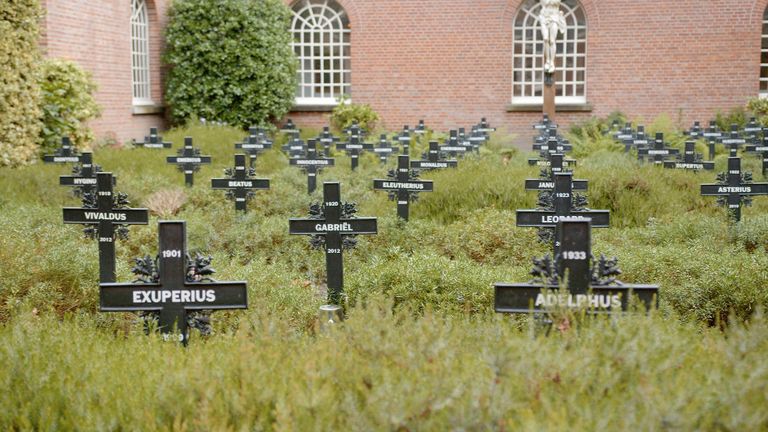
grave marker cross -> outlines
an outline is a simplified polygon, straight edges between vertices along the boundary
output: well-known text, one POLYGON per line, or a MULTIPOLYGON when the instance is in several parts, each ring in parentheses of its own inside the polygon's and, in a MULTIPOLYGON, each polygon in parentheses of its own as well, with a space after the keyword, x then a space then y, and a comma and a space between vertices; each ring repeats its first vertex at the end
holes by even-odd
POLYGON ((115 249, 114 242, 119 232, 115 226, 132 225, 137 224, 144 225, 148 224, 148 210, 144 208, 127 208, 127 198, 123 195, 115 196, 113 192, 113 180, 112 173, 101 172, 96 174, 97 178, 97 187, 95 192, 84 196, 84 208, 71 208, 67 207, 63 209, 63 220, 65 224, 82 224, 90 226, 96 229, 86 229, 86 233, 97 237, 99 245, 99 258, 100 282, 115 282, 115 249))
POLYGON ((736 156, 738 150, 741 146, 746 144, 746 140, 742 138, 738 130, 738 125, 732 123, 730 134, 721 138, 721 143, 727 147, 730 152, 730 156, 736 156))
POLYGON ((652 147, 638 149, 638 158, 642 161, 644 156, 648 156, 650 161, 651 161, 655 164, 660 165, 665 162, 666 156, 679 154, 679 149, 670 148, 665 145, 663 133, 658 132, 655 139, 652 147))
POLYGON ((341 202, 339 182, 326 182, 324 184, 323 205, 313 205, 310 209, 310 218, 306 219, 290 218, 289 223, 289 233, 293 235, 309 235, 316 239, 312 244, 321 244, 325 247, 328 294, 330 303, 339 305, 343 290, 343 260, 342 251, 345 243, 349 245, 354 244, 344 240, 349 236, 377 234, 377 218, 358 218, 353 215, 356 211, 355 205, 341 202))
POLYGON ((386 165, 389 157, 395 153, 395 149, 391 145, 387 139, 386 134, 381 134, 380 139, 378 145, 373 150, 375 154, 377 154, 382 165, 386 165))
POLYGON ((316 142, 315 140, 309 140, 308 142, 307 153, 305 157, 294 158, 289 160, 290 165, 302 168, 307 173, 307 186, 308 194, 312 194, 316 190, 317 180, 317 175, 323 167, 334 166, 335 160, 336 159, 318 156, 316 142))
POLYGON ((373 151, 374 147, 373 144, 362 142, 362 137, 360 129, 357 125, 353 125, 350 129, 349 134, 349 141, 345 143, 340 143, 336 145, 336 148, 340 150, 345 150, 350 157, 351 161, 351 169, 355 171, 359 164, 359 157, 362 151, 373 151))
POLYGON ((753 183, 751 173, 743 173, 741 170, 741 159, 737 157, 729 157, 728 162, 728 169, 727 173, 722 173, 718 175, 718 184, 701 184, 701 195, 706 196, 718 196, 718 204, 726 206, 728 210, 730 218, 737 222, 741 220, 741 210, 742 204, 747 205, 751 203, 751 196, 762 195, 768 195, 768 183, 753 183))
POLYGON ((266 136, 263 130, 252 126, 249 130, 249 136, 241 143, 235 143, 235 150, 244 150, 249 155, 250 167, 253 168, 260 153, 268 149, 271 149, 273 144, 266 136))
POLYGON ((502 313, 545 313, 554 308, 580 309, 585 308, 594 313, 611 313, 628 310, 631 303, 630 298, 634 294, 647 310, 658 305, 658 286, 625 284, 615 279, 621 272, 618 268, 616 259, 594 258, 591 249, 591 228, 589 220, 582 221, 563 221, 558 223, 559 241, 562 246, 561 251, 555 255, 554 262, 548 256, 534 260, 535 267, 531 273, 536 278, 528 283, 495 283, 495 311, 502 313), (561 281, 567 284, 568 293, 559 291, 561 281))
POLYGON ((397 200, 397 206, 398 216, 406 221, 409 221, 409 210, 410 202, 416 200, 419 192, 433 192, 433 182, 430 180, 418 180, 418 174, 411 171, 408 155, 398 155, 398 166, 396 171, 391 171, 388 177, 391 178, 385 180, 379 179, 374 179, 374 190, 386 190, 393 194, 392 197, 397 200))
POLYGON ((722 133, 717 125, 716 121, 712 120, 714 121, 710 121, 708 129, 702 133, 702 136, 707 139, 708 145, 708 159, 713 160, 715 156, 715 146, 718 141, 723 137, 722 133))
POLYGON ((246 155, 238 153, 235 157, 235 168, 224 170, 228 178, 215 178, 211 179, 213 190, 226 190, 228 196, 232 198, 235 202, 235 209, 243 212, 247 211, 247 201, 254 196, 254 190, 266 190, 270 188, 270 183, 269 179, 252 178, 255 176, 255 169, 246 167, 246 155))
POLYGON ((664 161, 664 167, 671 169, 681 169, 697 171, 704 170, 714 170, 714 162, 708 161, 703 161, 703 157, 699 154, 695 153, 695 142, 691 141, 687 141, 685 144, 685 148, 682 161, 664 161))
POLYGON ((439 145, 437 141, 430 141, 428 151, 426 155, 422 155, 422 160, 410 161, 411 168, 423 170, 453 168, 458 166, 458 161, 454 160, 444 160, 439 149, 439 145))
POLYGON ((162 333, 168 334, 174 331, 174 326, 180 334, 180 339, 185 346, 189 341, 187 313, 191 311, 214 310, 247 309, 247 282, 189 281, 192 264, 186 249, 186 227, 184 221, 159 221, 159 241, 158 268, 155 277, 148 283, 100 283, 100 310, 106 312, 148 311, 159 312, 159 327, 162 333))
POLYGON ((762 173, 764 177, 768 171, 768 128, 765 129, 763 129, 763 136, 762 143, 756 143, 751 145, 747 145, 745 148, 746 152, 754 153, 761 157, 762 161, 762 173))
MULTIPOLYGON (((91 152, 83 152, 80 157, 81 162, 79 166, 73 167, 73 175, 67 176, 59 176, 59 184, 63 186, 75 187, 74 192, 76 196, 82 196, 88 193, 92 193, 96 186, 97 180, 96 173, 101 172, 101 167, 93 164, 91 152)), ((114 184, 116 184, 116 178, 113 177, 114 184)))
POLYGON ((158 130, 155 126, 150 129, 150 134, 144 138, 144 142, 139 142, 133 141, 133 145, 136 147, 141 147, 155 149, 172 148, 172 142, 164 142, 161 136, 158 135, 158 130))
POLYGON ((178 150, 178 156, 166 156, 167 163, 176 165, 178 169, 185 174, 185 184, 189 187, 193 186, 194 182, 194 173, 199 170, 201 164, 211 164, 212 160, 211 156, 201 155, 199 149, 193 147, 192 137, 185 137, 183 149, 178 150))
POLYGON ((81 162, 81 156, 76 149, 72 147, 71 142, 69 137, 62 137, 61 147, 57 148, 53 154, 45 155, 43 157, 44 163, 77 163, 81 162))

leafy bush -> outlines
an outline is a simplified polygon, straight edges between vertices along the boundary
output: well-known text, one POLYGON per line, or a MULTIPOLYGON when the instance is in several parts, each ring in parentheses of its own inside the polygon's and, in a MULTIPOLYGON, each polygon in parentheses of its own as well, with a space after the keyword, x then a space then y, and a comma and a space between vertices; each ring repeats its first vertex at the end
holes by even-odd
POLYGON ((201 117, 214 121, 221 121, 244 128, 253 125, 264 125, 284 115, 293 105, 296 86, 296 60, 290 45, 292 39, 289 29, 291 13, 282 0, 223 0, 214 2, 207 0, 181 0, 173 2, 169 12, 169 24, 166 31, 167 47, 166 61, 171 65, 166 98, 171 107, 173 120, 179 123, 191 118, 201 117))
POLYGON ((348 99, 345 96, 334 109, 331 115, 331 123, 336 130, 340 131, 349 127, 356 121, 364 130, 371 131, 375 129, 380 118, 378 114, 370 105, 366 104, 348 103, 348 99))
POLYGON ((30 163, 36 159, 41 126, 40 117, 40 93, 37 82, 39 71, 39 58, 38 41, 41 10, 38 0, 15 0, 0 2, 0 160, 0 166, 15 166, 30 163))
POLYGON ((90 73, 82 69, 74 62, 56 59, 45 59, 42 64, 42 70, 40 78, 40 87, 42 91, 42 106, 43 116, 42 141, 43 151, 52 149, 60 145, 62 136, 69 136, 73 145, 80 147, 94 140, 93 131, 88 127, 87 122, 97 117, 101 110, 93 97, 93 93, 97 87, 90 73))
POLYGON ((747 108, 754 115, 759 119, 760 123, 764 126, 768 126, 768 99, 764 98, 753 98, 748 101, 747 108))
POLYGON ((735 107, 726 113, 718 112, 715 119, 718 126, 722 131, 730 131, 731 125, 736 124, 740 128, 744 127, 748 120, 748 113, 744 107, 735 107))

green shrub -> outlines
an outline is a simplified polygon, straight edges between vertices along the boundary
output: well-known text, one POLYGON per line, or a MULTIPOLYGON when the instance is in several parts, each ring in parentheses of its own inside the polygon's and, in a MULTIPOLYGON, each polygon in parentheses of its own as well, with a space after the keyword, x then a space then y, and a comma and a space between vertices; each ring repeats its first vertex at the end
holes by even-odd
POLYGON ((283 116, 293 105, 296 87, 296 60, 290 45, 292 39, 289 29, 291 12, 281 0, 223 0, 214 2, 207 0, 179 0, 172 3, 169 13, 169 24, 166 31, 167 47, 166 61, 171 65, 166 98, 171 107, 173 120, 178 123, 197 117, 224 122, 244 128, 251 125, 264 125, 283 116))
POLYGON ((748 101, 747 105, 747 109, 754 115, 755 115, 763 126, 768 126, 768 99, 764 98, 753 98, 748 101))
POLYGON ((731 125, 736 124, 739 128, 743 128, 747 121, 748 113, 744 107, 734 107, 728 113, 718 112, 715 119, 718 126, 724 131, 730 131, 731 125))
POLYGON ((42 64, 42 71, 40 79, 40 86, 42 93, 43 126, 41 135, 43 151, 50 150, 58 146, 62 136, 69 136, 73 145, 80 147, 93 141, 94 137, 93 132, 87 125, 88 121, 97 117, 101 110, 94 99, 93 94, 97 87, 90 73, 82 69, 74 62, 56 59, 45 59, 42 64))
POLYGON ((39 68, 38 63, 40 58, 38 47, 39 25, 41 10, 38 0, 14 0, 0 2, 0 166, 15 166, 29 163, 36 159, 40 130, 40 93, 37 83, 39 68))
POLYGON ((333 126, 338 132, 349 127, 356 121, 365 131, 373 131, 380 119, 378 114, 369 104, 364 104, 348 103, 347 97, 343 97, 338 105, 333 110, 331 117, 331 122, 333 126))

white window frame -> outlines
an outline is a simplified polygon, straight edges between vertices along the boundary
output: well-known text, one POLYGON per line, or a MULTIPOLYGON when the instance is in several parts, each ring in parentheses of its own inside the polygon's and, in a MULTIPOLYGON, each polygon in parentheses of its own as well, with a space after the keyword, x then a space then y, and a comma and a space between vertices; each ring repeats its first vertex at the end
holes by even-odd
MULTIPOLYGON (((543 105, 543 44, 538 17, 540 6, 539 0, 527 0, 521 6, 513 21, 512 73, 511 105, 543 105), (516 39, 518 33, 522 34, 522 39, 516 39), (520 79, 516 79, 516 75, 520 75, 520 79)), ((585 11, 578 0, 564 0, 561 7, 565 16, 567 27, 566 32, 559 35, 557 45, 556 64, 557 68, 555 84, 560 95, 555 97, 555 105, 582 105, 587 103, 587 51, 588 25, 585 11), (566 60, 571 60, 571 65, 565 68, 566 60), (579 50, 579 44, 583 44, 583 52, 579 50), (578 37, 583 31, 583 38, 578 37), (579 94, 580 87, 584 90, 579 94), (583 64, 578 65, 583 58, 583 64), (581 79, 577 79, 581 72, 581 79), (560 79, 565 77, 570 79, 560 79)))
POLYGON ((132 82, 132 101, 133 105, 152 105, 150 67, 149 30, 149 18, 147 6, 147 0, 131 0, 131 60, 132 82))
POLYGON ((343 7, 334 0, 300 0, 292 5, 293 16, 291 27, 293 38, 292 47, 299 63, 297 72, 298 80, 295 102, 296 106, 337 106, 340 98, 351 94, 351 32, 347 15, 343 7))
POLYGON ((760 81, 759 92, 759 97, 764 99, 768 98, 768 89, 764 90, 762 89, 763 83, 768 83, 768 63, 763 63, 763 56, 768 54, 768 30, 765 29, 768 27, 768 8, 767 6, 763 14, 761 32, 761 46, 760 69, 761 69, 759 81, 760 81))

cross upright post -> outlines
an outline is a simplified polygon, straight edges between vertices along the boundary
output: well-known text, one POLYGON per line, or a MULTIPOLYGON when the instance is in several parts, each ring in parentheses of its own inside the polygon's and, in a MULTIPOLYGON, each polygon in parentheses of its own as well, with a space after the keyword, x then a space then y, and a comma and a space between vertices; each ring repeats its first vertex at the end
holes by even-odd
POLYGON ((397 200, 397 208, 398 216, 407 222, 409 219, 409 208, 411 201, 415 200, 419 192, 433 192, 433 182, 430 180, 419 180, 417 175, 411 171, 409 157, 408 155, 398 155, 398 166, 396 171, 390 172, 389 179, 374 179, 374 190, 385 190, 390 192, 393 198, 397 200))
POLYGON ((741 171, 741 159, 737 157, 729 157, 728 162, 728 169, 727 173, 722 173, 718 175, 718 184, 701 184, 701 195, 706 196, 717 196, 719 205, 726 206, 731 220, 737 222, 741 221, 741 210, 742 204, 747 205, 751 204, 751 197, 759 195, 768 195, 768 183, 753 183, 751 173, 745 173, 741 171))
POLYGON ((140 311, 159 312, 159 328, 163 334, 179 333, 179 340, 186 346, 189 340, 188 323, 187 314, 191 311, 247 309, 247 283, 242 281, 230 282, 220 282, 203 279, 198 281, 194 274, 194 263, 187 253, 186 236, 186 226, 184 221, 159 221, 159 240, 158 267, 151 281, 145 282, 121 283, 100 283, 100 311, 105 312, 121 312, 140 311))
POLYGON ((716 121, 713 120, 709 122, 709 128, 702 133, 702 136, 707 139, 708 149, 708 159, 713 160, 715 156, 715 146, 718 141, 724 136, 717 125, 716 121))
POLYGON ((343 262, 342 251, 346 242, 345 238, 351 236, 377 234, 377 218, 359 218, 354 216, 355 206, 341 201, 340 186, 338 182, 325 182, 324 185, 322 206, 313 206, 310 218, 306 219, 290 218, 289 223, 289 233, 293 235, 309 235, 319 239, 325 249, 328 293, 330 303, 339 305, 342 299, 343 287, 343 262))
POLYGON ((316 190, 317 180, 317 176, 324 167, 334 166, 335 159, 325 157, 318 155, 316 143, 316 140, 309 140, 308 142, 307 153, 305 157, 301 157, 290 159, 290 165, 302 168, 307 173, 307 186, 308 194, 312 194, 316 190))
POLYGON ((128 225, 147 225, 149 217, 148 210, 144 208, 128 208, 125 196, 121 197, 124 201, 116 200, 113 191, 113 180, 112 173, 100 171, 97 175, 97 187, 94 195, 88 194, 84 196, 84 206, 80 208, 64 207, 63 212, 63 220, 65 224, 78 224, 87 225, 96 229, 85 231, 97 237, 99 246, 99 254, 100 282, 114 282, 116 277, 115 272, 115 243, 117 231, 117 226, 128 225))
POLYGON ((191 137, 185 137, 183 149, 180 149, 177 156, 166 156, 167 163, 176 165, 178 169, 184 173, 185 177, 185 186, 192 187, 194 183, 194 173, 199 170, 201 164, 211 164, 212 160, 211 156, 201 155, 199 149, 193 147, 193 142, 191 137))

